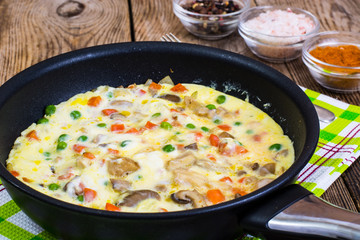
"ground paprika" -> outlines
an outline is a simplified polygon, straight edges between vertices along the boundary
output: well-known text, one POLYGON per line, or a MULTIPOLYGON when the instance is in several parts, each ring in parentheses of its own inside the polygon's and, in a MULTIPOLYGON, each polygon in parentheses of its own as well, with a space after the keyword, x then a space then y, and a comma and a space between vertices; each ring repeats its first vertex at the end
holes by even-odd
POLYGON ((338 45, 340 46, 335 46, 317 47, 309 52, 314 57, 326 63, 339 66, 350 67, 360 67, 360 50, 357 46, 353 45, 338 45))

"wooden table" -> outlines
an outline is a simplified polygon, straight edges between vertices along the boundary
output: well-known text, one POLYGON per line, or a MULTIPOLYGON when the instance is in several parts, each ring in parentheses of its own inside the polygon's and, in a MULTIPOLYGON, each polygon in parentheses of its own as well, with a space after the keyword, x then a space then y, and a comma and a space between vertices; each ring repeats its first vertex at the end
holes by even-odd
MULTIPOLYGON (((202 40, 188 33, 173 13, 171 0, 62 0, 0 0, 0 85, 22 70, 38 62, 59 54, 85 47, 110 43, 136 41, 158 41, 164 33, 172 32, 184 42, 210 46, 224 49, 248 56, 258 60, 249 50, 237 32, 226 38, 218 41, 210 41, 202 40)), ((334 30, 360 32, 360 0, 252 0, 252 6, 263 5, 279 5, 283 4, 308 10, 318 17, 321 24, 320 31, 334 30)), ((339 206, 355 211, 360 211, 360 162, 356 161, 321 197, 326 200, 339 206)), ((265 63, 278 70, 300 85, 351 104, 360 105, 360 93, 343 94, 330 92, 315 83, 300 58, 291 62, 283 64, 277 64, 265 63)))

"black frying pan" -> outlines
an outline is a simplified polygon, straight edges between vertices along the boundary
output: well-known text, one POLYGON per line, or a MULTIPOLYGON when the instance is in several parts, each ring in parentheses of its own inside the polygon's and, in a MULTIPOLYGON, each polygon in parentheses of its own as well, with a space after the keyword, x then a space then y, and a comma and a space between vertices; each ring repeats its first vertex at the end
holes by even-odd
MULTIPOLYGON (((58 56, 37 64, 18 74, 4 84, 0 89, 0 175, 7 190, 13 199, 25 213, 45 229, 64 239, 223 239, 232 239, 244 229, 258 231, 268 235, 281 233, 279 229, 270 227, 268 223, 277 213, 310 193, 297 185, 292 184, 300 171, 312 156, 318 140, 319 128, 317 115, 310 101, 300 88, 285 76, 261 63, 240 55, 217 49, 187 44, 150 42, 105 45, 79 50, 58 56), (280 177, 265 187, 238 199, 208 207, 180 212, 156 213, 121 213, 87 208, 66 203, 46 196, 28 187, 13 176, 6 170, 5 163, 14 141, 23 130, 42 116, 46 105, 61 103, 76 94, 90 90, 102 85, 114 86, 144 83, 149 78, 158 81, 169 74, 175 82, 194 82, 205 85, 216 84, 216 88, 221 91, 227 90, 224 86, 230 83, 235 87, 225 92, 243 99, 248 98, 250 102, 272 116, 294 143, 296 159, 294 164, 280 177), (274 201, 270 206, 263 203, 274 201)), ((290 231, 292 236, 301 236, 291 229, 285 229, 285 234, 290 231)), ((313 237, 318 233, 310 233, 313 237)))

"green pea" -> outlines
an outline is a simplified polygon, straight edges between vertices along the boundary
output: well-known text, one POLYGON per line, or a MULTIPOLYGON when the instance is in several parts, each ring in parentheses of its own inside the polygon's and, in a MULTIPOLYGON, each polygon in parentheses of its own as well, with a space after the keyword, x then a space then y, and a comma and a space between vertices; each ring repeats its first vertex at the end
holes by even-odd
POLYGON ((205 106, 210 110, 215 109, 216 109, 216 106, 212 104, 209 104, 205 106))
POLYGON ((37 123, 38 124, 45 124, 49 122, 50 121, 46 118, 42 118, 38 120, 37 123))
POLYGON ((180 132, 175 132, 176 135, 180 135, 182 133, 180 132))
POLYGON ((216 100, 217 103, 219 104, 223 104, 226 100, 226 96, 224 95, 219 95, 216 100))
POLYGON ((97 125, 97 126, 102 128, 106 127, 106 124, 104 123, 100 123, 98 124, 97 125))
POLYGON ((169 144, 166 145, 161 149, 165 152, 171 152, 175 150, 175 147, 173 145, 169 144))
POLYGON ((83 142, 84 142, 88 140, 88 137, 84 135, 80 136, 77 140, 83 142))
POLYGON ((108 98, 113 98, 113 93, 112 92, 108 92, 107 95, 108 98))
POLYGON ((84 195, 79 195, 78 197, 77 195, 77 200, 81 202, 85 201, 84 200, 84 195))
POLYGON ((63 150, 67 147, 67 143, 65 142, 61 142, 63 141, 59 142, 58 142, 57 146, 57 150, 63 150))
POLYGON ((239 126, 243 124, 240 122, 235 122, 234 124, 235 126, 239 126))
POLYGON ((166 130, 171 130, 172 129, 172 125, 170 123, 166 122, 161 122, 160 127, 166 130))
POLYGON ((218 124, 222 123, 221 119, 215 119, 213 122, 216 124, 218 124))
POLYGON ((59 136, 58 141, 59 142, 63 142, 69 139, 69 135, 67 134, 63 134, 59 136))
POLYGON ((49 190, 54 191, 60 188, 60 185, 59 185, 55 183, 52 183, 48 186, 49 190))
POLYGON ((245 132, 248 134, 253 134, 255 132, 251 129, 250 129, 245 132))
POLYGON ((50 157, 51 153, 49 152, 45 152, 42 154, 46 157, 50 157))
POLYGON ((269 150, 273 151, 277 151, 281 150, 282 146, 282 145, 277 143, 272 145, 269 147, 269 150))
POLYGON ((49 116, 55 113, 56 112, 56 108, 55 105, 48 105, 45 109, 45 115, 49 116))
POLYGON ((161 116, 161 113, 156 113, 152 115, 152 118, 155 118, 161 116))
POLYGON ((76 111, 72 111, 70 114, 71 118, 75 120, 79 119, 81 117, 81 113, 79 111, 75 110, 76 111))
POLYGON ((131 141, 132 140, 125 140, 121 142, 120 146, 122 147, 126 147, 131 141))
POLYGON ((189 123, 185 126, 190 129, 195 129, 196 128, 194 124, 189 123))
POLYGON ((200 128, 202 129, 201 130, 205 131, 203 132, 208 132, 209 130, 210 129, 204 126, 200 128))

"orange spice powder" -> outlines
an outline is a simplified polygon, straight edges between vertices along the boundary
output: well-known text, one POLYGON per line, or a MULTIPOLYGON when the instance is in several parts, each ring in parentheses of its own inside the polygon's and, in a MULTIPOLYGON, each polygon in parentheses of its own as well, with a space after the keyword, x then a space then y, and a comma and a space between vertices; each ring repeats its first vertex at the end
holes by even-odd
POLYGON ((310 52, 311 55, 316 58, 326 63, 334 65, 349 67, 360 67, 360 50, 357 46, 353 45, 342 45, 338 46, 335 46, 317 47, 311 51, 310 52))

